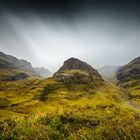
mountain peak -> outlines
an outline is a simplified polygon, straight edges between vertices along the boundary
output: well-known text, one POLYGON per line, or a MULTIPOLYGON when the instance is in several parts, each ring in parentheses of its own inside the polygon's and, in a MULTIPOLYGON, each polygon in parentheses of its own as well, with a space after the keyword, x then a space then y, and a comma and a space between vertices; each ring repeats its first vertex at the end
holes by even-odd
POLYGON ((70 58, 64 62, 63 66, 61 67, 60 68, 54 75, 55 78, 59 81, 66 83, 74 83, 78 84, 82 83, 86 83, 98 81, 102 81, 102 77, 100 75, 97 71, 96 69, 95 69, 91 66, 85 62, 82 61, 76 58, 72 58, 74 57, 70 58))
POLYGON ((61 72, 67 70, 80 70, 90 72, 94 70, 90 65, 85 62, 82 61, 76 58, 72 57, 70 58, 64 62, 63 66, 56 72, 61 72))
POLYGON ((137 57, 130 62, 128 63, 131 64, 140 63, 140 57, 137 57))

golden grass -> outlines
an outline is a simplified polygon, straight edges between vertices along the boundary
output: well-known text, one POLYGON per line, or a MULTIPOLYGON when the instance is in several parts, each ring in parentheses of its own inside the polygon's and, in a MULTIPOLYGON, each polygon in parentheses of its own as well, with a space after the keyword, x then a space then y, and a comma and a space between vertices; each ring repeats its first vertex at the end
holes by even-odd
POLYGON ((0 110, 0 139, 21 139, 25 140, 40 139, 46 139, 51 140, 55 139, 80 140, 90 140, 123 139, 140 139, 140 117, 139 115, 140 111, 133 106, 127 102, 127 95, 125 99, 125 93, 120 88, 115 85, 111 83, 107 82, 98 87, 94 82, 89 85, 73 85, 70 87, 68 87, 55 81, 53 78, 43 80, 33 79, 28 79, 23 81, 2 83, 0 85, 4 87, 0 92, 0 100, 5 99, 9 100, 11 102, 3 109, 2 107, 0 110), (43 92, 44 100, 39 100, 43 92), (46 89, 49 87, 49 90, 46 89))

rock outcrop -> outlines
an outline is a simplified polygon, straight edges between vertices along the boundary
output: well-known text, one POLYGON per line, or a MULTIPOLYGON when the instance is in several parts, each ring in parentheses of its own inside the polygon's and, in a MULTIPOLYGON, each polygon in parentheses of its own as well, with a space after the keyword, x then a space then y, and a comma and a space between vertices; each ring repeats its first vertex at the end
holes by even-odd
POLYGON ((100 74, 93 68, 88 64, 76 58, 71 58, 67 60, 66 60, 63 65, 53 76, 54 77, 58 80, 56 81, 62 82, 68 84, 86 84, 92 82, 94 82, 103 81, 103 80, 100 74))

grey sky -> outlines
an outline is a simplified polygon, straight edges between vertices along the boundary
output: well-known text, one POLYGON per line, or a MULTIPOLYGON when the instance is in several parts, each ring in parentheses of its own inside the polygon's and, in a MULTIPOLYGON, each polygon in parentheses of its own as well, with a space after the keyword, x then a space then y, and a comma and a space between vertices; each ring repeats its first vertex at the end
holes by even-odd
POLYGON ((71 57, 75 57, 83 60, 87 62, 96 68, 101 67, 105 65, 122 65, 129 62, 131 60, 140 55, 140 29, 139 18, 135 14, 129 15, 122 14, 121 16, 116 14, 110 14, 102 12, 91 12, 87 9, 82 13, 76 14, 69 19, 58 16, 45 15, 41 15, 34 13, 30 13, 20 14, 6 10, 2 10, 0 15, 1 19, 0 24, 0 50, 6 53, 16 56, 16 57, 25 59, 31 62, 33 66, 43 66, 49 69, 54 72, 62 65, 65 60, 71 57))

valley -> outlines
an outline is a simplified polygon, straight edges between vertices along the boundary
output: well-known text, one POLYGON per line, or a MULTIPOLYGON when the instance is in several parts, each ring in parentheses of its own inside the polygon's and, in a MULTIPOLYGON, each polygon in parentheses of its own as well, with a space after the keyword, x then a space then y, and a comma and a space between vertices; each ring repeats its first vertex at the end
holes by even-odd
POLYGON ((98 72, 98 71, 88 64, 76 58, 71 58, 65 61, 63 65, 52 77, 46 78, 42 78, 33 71, 13 66, 11 62, 4 60, 7 62, 0 61, 0 112, 0 139, 4 140, 9 139, 31 140, 36 139, 61 140, 63 139, 72 140, 125 140, 140 139, 140 73, 140 58, 138 57, 131 62, 119 68, 116 74, 110 74, 116 76, 115 81, 103 78, 98 72), (26 74, 23 76, 19 75, 22 73, 26 74))

